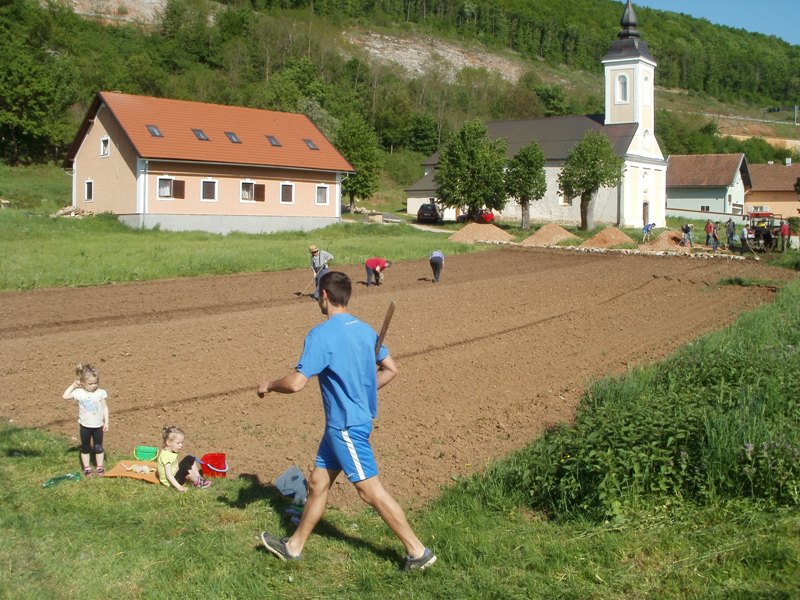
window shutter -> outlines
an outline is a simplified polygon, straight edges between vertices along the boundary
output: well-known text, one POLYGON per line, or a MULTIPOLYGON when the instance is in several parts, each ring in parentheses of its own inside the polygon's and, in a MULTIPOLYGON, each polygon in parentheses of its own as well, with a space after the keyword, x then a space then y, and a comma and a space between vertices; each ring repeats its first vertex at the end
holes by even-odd
POLYGON ((185 181, 181 180, 174 180, 173 185, 173 198, 179 199, 183 199, 185 196, 185 181))
POLYGON ((265 202, 265 184, 257 184, 254 186, 255 190, 255 201, 260 202, 265 202))

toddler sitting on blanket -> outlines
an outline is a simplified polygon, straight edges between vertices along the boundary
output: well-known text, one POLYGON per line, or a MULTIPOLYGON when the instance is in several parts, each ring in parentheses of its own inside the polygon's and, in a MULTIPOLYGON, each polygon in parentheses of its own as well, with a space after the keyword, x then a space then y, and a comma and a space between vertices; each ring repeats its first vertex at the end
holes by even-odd
POLYGON ((196 487, 206 488, 211 486, 211 481, 202 477, 193 456, 187 456, 179 461, 178 454, 183 447, 184 433, 181 429, 175 426, 166 426, 163 431, 164 448, 159 452, 157 462, 157 470, 159 481, 166 486, 171 486, 179 492, 185 492, 188 488, 184 486, 187 479, 196 487))

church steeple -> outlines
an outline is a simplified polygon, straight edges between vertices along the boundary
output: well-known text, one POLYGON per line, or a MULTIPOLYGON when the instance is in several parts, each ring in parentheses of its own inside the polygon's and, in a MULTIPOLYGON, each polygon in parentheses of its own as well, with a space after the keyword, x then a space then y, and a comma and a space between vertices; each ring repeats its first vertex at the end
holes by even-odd
POLYGON ((608 54, 604 57, 603 62, 610 59, 637 56, 641 56, 651 61, 656 62, 649 53, 647 43, 641 38, 641 34, 637 29, 638 24, 636 15, 632 5, 631 0, 628 0, 623 13, 620 23, 622 30, 617 34, 618 40, 613 43, 611 49, 608 54))
POLYGON ((640 37, 640 33, 636 30, 637 24, 637 18, 630 0, 628 0, 622 17, 620 21, 620 24, 624 31, 619 32, 618 37, 621 39, 629 37, 640 37))
POLYGON ((644 156, 660 156, 660 151, 653 138, 654 124, 654 100, 655 88, 654 81, 656 62, 649 52, 648 47, 637 28, 638 22, 631 0, 627 0, 620 22, 621 29, 610 50, 603 59, 605 71, 605 125, 631 123, 638 124, 636 139, 633 144, 637 153, 644 156))

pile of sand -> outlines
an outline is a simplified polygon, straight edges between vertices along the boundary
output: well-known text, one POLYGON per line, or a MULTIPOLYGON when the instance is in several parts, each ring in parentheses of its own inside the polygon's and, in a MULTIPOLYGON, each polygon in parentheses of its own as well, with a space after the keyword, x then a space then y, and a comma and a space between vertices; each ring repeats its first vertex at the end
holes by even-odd
POLYGON ((604 248, 608 248, 616 246, 629 245, 637 246, 637 244, 634 240, 615 227, 607 227, 591 238, 582 243, 579 247, 604 248))
POLYGON ((504 231, 500 228, 492 224, 469 223, 457 232, 451 235, 448 239, 454 241, 464 243, 489 242, 508 242, 514 239, 512 235, 504 231))
POLYGON ((533 246, 537 247, 555 245, 565 240, 574 239, 579 239, 565 229, 555 224, 546 224, 535 232, 535 233, 520 243, 525 246, 533 246))
POLYGON ((678 245, 683 238, 683 234, 673 230, 665 230, 652 241, 648 243, 641 245, 639 249, 646 251, 662 251, 687 252, 691 251, 689 247, 683 247, 678 245))

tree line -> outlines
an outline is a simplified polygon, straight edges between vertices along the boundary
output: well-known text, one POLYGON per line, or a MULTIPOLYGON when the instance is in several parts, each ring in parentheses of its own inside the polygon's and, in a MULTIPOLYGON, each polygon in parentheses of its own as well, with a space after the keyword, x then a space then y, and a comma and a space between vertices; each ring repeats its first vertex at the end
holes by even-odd
MULTIPOLYGON (((450 82, 435 63, 420 75, 410 76, 395 65, 375 65, 343 50, 338 41, 340 32, 351 24, 398 27, 402 22, 427 31, 514 49, 526 56, 597 72, 613 38, 623 6, 610 1, 568 0, 559 3, 542 0, 461 1, 443 0, 242 0, 220 3, 203 0, 169 0, 154 27, 134 24, 109 25, 80 17, 59 0, 7 0, 0 4, 0 159, 10 164, 61 160, 88 105, 98 90, 116 90, 131 93, 305 113, 356 167, 380 168, 376 152, 387 154, 402 151, 427 157, 466 122, 603 112, 601 96, 569 94, 561 87, 542 83, 533 68, 515 83, 480 68, 463 68, 450 82), (359 139, 371 147, 356 146, 352 140, 359 139)), ((790 97, 798 73, 798 48, 768 37, 740 33, 672 14, 637 9, 641 28, 659 62, 659 83, 670 85, 674 77, 690 86, 696 80, 725 94, 729 74, 723 69, 698 77, 672 65, 684 61, 686 70, 696 68, 697 57, 671 44, 663 29, 677 28, 691 49, 708 39, 727 40, 723 47, 739 44, 724 60, 712 60, 718 68, 741 59, 736 68, 741 72, 758 63, 759 95, 769 93, 774 104, 790 97), (773 85, 773 71, 783 75, 784 95, 773 85), (740 48, 750 48, 758 60, 742 56, 740 48), (690 35, 699 28, 708 35, 690 35)), ((707 152, 707 125, 660 112, 657 134, 665 152, 686 152, 687 140, 695 140, 707 152)), ((374 179, 351 197, 351 202, 375 184, 374 179)), ((729 93, 756 93, 743 84, 729 93)), ((703 56, 716 55, 717 49, 701 47, 703 56)))

